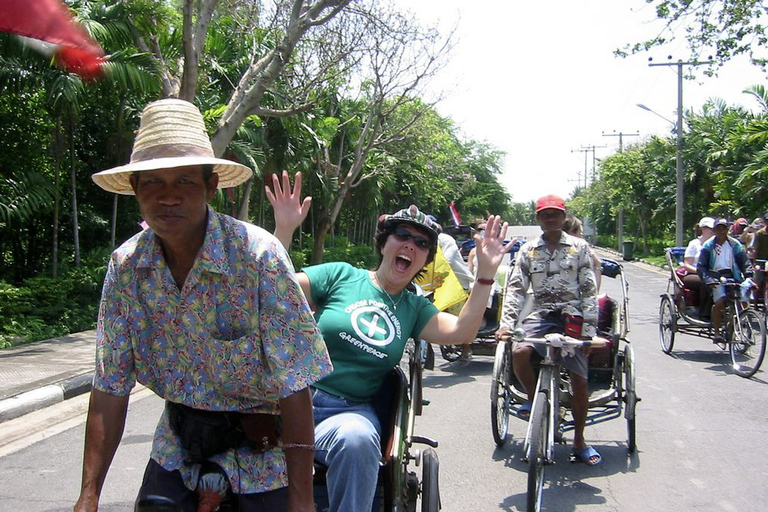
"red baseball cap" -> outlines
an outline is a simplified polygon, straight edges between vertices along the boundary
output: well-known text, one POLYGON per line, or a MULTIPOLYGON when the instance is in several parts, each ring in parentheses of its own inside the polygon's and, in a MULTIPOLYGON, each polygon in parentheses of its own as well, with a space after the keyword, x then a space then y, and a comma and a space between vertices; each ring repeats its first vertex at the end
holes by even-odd
POLYGON ((555 209, 560 210, 564 212, 566 211, 564 200, 558 196, 554 195, 547 195, 538 199, 536 203, 536 208, 535 212, 538 213, 543 210, 548 209, 555 209))

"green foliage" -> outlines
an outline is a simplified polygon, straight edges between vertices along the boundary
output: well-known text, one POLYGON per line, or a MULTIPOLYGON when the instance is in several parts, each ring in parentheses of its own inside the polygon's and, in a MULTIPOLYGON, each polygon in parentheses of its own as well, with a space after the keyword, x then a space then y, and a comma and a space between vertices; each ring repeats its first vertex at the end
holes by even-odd
POLYGON ((624 56, 645 51, 670 43, 679 37, 684 37, 693 58, 704 59, 712 58, 712 63, 706 74, 713 74, 716 66, 721 66, 731 59, 740 55, 747 55, 754 64, 764 68, 768 62, 766 48, 768 44, 768 14, 763 0, 702 0, 694 2, 690 0, 645 0, 655 7, 656 16, 667 24, 665 30, 649 40, 629 44, 615 51, 615 55, 624 56))
POLYGON ((83 266, 72 270, 60 279, 38 277, 27 279, 22 285, 17 287, 0 281, 0 348, 23 342, 31 342, 94 328, 97 316, 101 287, 106 270, 104 263, 94 266, 83 266))
MULTIPOLYGON (((326 238, 323 262, 346 262, 358 268, 373 268, 378 265, 378 258, 374 251, 372 245, 358 245, 350 243, 346 236, 330 236, 326 238)), ((303 268, 310 259, 313 245, 311 236, 305 236, 305 245, 303 249, 290 251, 290 255, 295 268, 298 272, 303 268)))

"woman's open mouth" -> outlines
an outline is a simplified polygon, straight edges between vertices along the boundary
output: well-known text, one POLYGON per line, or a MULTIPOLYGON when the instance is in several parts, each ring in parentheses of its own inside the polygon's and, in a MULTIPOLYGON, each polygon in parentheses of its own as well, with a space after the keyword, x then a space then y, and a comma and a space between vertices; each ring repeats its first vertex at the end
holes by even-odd
POLYGON ((409 269, 412 264, 412 260, 408 256, 402 255, 398 255, 395 259, 395 266, 398 271, 405 272, 409 269))

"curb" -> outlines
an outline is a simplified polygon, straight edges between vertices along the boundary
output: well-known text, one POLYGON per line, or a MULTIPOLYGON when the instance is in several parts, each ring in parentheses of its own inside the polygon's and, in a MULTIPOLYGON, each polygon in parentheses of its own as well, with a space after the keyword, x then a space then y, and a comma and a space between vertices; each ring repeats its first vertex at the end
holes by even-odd
POLYGON ((90 391, 94 372, 87 372, 60 382, 22 393, 0 401, 0 423, 22 416, 29 413, 61 402, 90 391))

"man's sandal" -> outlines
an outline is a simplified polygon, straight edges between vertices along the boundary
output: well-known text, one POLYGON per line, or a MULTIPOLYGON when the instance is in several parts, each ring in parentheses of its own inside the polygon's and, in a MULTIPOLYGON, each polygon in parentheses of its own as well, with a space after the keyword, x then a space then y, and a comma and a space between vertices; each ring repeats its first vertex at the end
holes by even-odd
POLYGON ((525 401, 517 410, 518 415, 523 419, 528 420, 530 416, 532 407, 532 403, 529 401, 525 401))
POLYGON ((571 452, 570 459, 570 463, 584 463, 589 466, 595 466, 601 463, 602 457, 592 446, 587 446, 582 449, 577 449, 573 448, 571 452))

